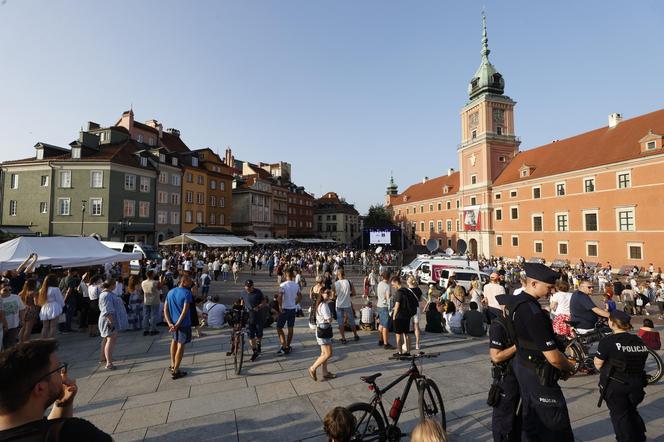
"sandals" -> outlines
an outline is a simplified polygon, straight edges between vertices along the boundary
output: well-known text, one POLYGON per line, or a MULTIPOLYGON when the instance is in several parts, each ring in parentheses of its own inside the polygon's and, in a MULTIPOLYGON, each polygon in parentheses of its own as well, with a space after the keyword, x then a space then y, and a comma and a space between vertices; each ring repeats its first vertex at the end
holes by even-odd
POLYGON ((178 371, 172 373, 172 379, 175 380, 186 376, 187 374, 187 372, 178 370, 178 371))
POLYGON ((108 370, 115 370, 118 368, 114 365, 112 364, 108 364, 104 367, 108 370))
POLYGON ((310 376, 313 380, 317 382, 317 376, 316 371, 312 371, 311 369, 308 369, 308 372, 310 376))

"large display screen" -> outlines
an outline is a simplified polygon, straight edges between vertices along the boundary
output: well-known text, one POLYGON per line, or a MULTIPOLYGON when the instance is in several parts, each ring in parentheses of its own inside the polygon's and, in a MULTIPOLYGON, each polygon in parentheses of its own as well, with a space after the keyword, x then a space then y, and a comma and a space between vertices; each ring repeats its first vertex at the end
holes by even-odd
POLYGON ((388 230, 369 230, 369 243, 373 245, 376 244, 387 245, 391 244, 391 232, 388 230))

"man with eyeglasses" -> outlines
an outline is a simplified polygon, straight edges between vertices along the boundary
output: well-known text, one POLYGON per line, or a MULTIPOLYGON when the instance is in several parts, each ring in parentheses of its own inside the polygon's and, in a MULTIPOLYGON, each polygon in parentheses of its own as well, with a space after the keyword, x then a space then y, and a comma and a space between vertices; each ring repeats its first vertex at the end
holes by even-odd
POLYGON ((570 306, 571 321, 578 322, 575 329, 581 334, 585 334, 593 331, 599 316, 608 318, 610 313, 598 307, 591 298, 594 286, 590 280, 581 280, 579 284, 579 289, 572 294, 570 306))
POLYGON ((57 343, 53 340, 36 340, 31 342, 20 344, 0 354, 0 441, 24 442, 40 440, 58 440, 112 441, 111 437, 86 420, 73 417, 73 404, 77 389, 75 381, 67 377, 67 364, 59 361, 56 355, 57 343), (52 406, 48 419, 44 417, 44 412, 52 406))

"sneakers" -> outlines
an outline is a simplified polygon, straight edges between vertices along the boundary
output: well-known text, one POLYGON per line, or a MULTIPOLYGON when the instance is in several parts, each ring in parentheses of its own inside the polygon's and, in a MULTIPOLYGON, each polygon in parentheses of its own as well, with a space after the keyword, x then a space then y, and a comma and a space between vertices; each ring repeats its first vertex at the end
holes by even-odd
POLYGON ((276 352, 277 355, 281 355, 285 354, 285 351, 283 347, 279 347, 281 348, 276 352))

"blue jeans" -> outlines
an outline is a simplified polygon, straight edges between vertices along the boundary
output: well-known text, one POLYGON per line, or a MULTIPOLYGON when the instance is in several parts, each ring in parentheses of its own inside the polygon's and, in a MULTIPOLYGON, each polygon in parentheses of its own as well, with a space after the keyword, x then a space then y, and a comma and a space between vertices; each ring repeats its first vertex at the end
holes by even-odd
POLYGON ((143 307, 143 324, 142 324, 144 331, 156 331, 156 325, 159 321, 160 315, 160 305, 150 305, 144 304, 143 307))
POLYGON ((339 326, 343 326, 344 322, 344 311, 348 315, 348 319, 349 325, 352 329, 356 326, 353 309, 352 307, 336 307, 337 319, 339 326))

